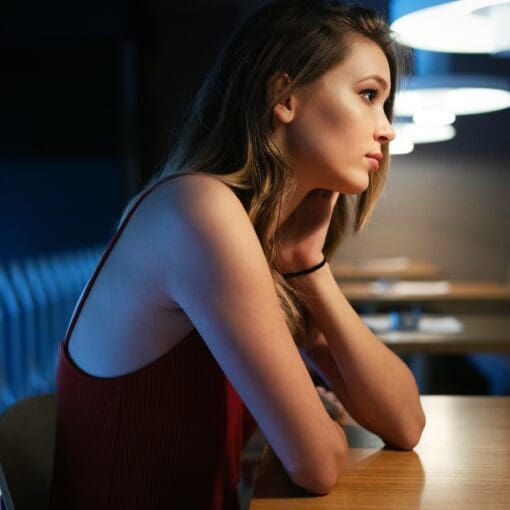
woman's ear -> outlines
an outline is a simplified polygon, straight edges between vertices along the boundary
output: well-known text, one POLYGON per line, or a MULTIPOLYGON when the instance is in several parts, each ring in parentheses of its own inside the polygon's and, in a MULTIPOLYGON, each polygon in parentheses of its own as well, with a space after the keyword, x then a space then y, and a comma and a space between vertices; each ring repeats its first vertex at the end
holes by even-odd
POLYGON ((268 88, 268 99, 273 115, 273 120, 285 124, 290 123, 293 119, 295 114, 296 98, 294 94, 284 92, 291 80, 287 73, 279 72, 274 74, 273 74, 269 81, 268 88))

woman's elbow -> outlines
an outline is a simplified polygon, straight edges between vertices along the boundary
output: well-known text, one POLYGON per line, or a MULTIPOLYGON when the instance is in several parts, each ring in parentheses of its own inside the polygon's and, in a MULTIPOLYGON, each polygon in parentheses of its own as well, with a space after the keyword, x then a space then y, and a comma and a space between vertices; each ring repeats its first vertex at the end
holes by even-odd
POLYGON ((406 423, 402 428, 400 433, 396 439, 386 444, 404 450, 411 450, 415 448, 420 441, 426 422, 426 418, 421 408, 418 416, 410 423, 406 423))
POLYGON ((417 418, 416 417, 412 426, 410 426, 408 434, 406 438, 407 442, 406 449, 410 450, 417 446, 421 438, 424 429, 426 424, 426 417, 420 405, 417 418))
POLYGON ((319 495, 326 495, 333 489, 345 467, 348 457, 348 449, 342 446, 327 459, 323 458, 319 465, 315 466, 306 466, 289 475, 293 483, 307 491, 319 495))
POLYGON ((317 472, 313 472, 299 471, 290 475, 292 482, 297 486, 308 492, 319 495, 325 495, 329 493, 335 485, 338 479, 339 473, 332 470, 327 471, 322 468, 319 473, 317 472))

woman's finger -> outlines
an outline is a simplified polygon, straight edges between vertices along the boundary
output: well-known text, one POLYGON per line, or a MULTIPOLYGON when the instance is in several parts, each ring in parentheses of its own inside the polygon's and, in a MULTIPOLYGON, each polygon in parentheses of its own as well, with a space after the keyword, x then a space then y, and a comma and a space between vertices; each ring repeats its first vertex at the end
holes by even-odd
POLYGON ((340 418, 344 413, 344 408, 340 402, 337 399, 333 400, 327 397, 322 391, 318 391, 319 396, 326 410, 332 419, 336 420, 340 418))
POLYGON ((335 393, 331 391, 327 391, 323 394, 332 401, 336 403, 339 403, 339 401, 335 393))
POLYGON ((332 207, 334 207, 337 201, 339 196, 339 192, 337 191, 331 191, 329 197, 332 207))

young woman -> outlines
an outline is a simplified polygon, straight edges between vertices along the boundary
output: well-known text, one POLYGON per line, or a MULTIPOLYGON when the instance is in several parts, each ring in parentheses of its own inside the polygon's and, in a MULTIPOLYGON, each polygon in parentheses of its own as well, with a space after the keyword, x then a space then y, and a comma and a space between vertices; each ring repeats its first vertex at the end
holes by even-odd
POLYGON ((157 509, 170 508, 237 509, 237 487, 241 448, 257 423, 294 483, 315 494, 326 494, 340 477, 349 450, 341 427, 328 416, 303 360, 320 373, 351 415, 392 447, 410 450, 419 440, 425 422, 416 385, 408 368, 371 333, 345 299, 327 264, 348 223, 349 196, 354 195, 354 226, 357 231, 365 223, 384 182, 388 161, 388 143, 395 137, 390 123, 399 57, 387 25, 367 10, 323 0, 281 0, 261 8, 233 35, 196 99, 180 140, 158 176, 129 204, 116 233, 82 295, 61 348, 57 377, 58 398, 57 429, 52 508, 157 509))

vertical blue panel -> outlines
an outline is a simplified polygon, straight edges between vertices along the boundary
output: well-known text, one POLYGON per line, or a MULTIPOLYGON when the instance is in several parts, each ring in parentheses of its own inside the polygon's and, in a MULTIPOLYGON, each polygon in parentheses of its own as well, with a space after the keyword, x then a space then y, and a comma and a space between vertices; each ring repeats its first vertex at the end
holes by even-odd
POLYGON ((53 377, 50 376, 45 370, 45 346, 49 344, 49 338, 51 338, 51 315, 50 295, 44 285, 40 272, 38 264, 29 258, 23 265, 28 284, 31 290, 35 304, 36 328, 36 350, 35 354, 36 360, 37 370, 41 377, 41 392, 47 392, 51 391, 53 377))
POLYGON ((0 265, 0 294, 1 298, 0 305, 3 309, 3 314, 5 318, 4 325, 4 353, 6 364, 6 375, 8 391, 8 397, 12 396, 15 400, 23 398, 27 395, 27 386, 24 377, 24 354, 23 350, 21 318, 20 306, 13 288, 7 273, 4 268, 0 265))
POLYGON ((23 347, 23 377, 26 382, 28 394, 32 395, 38 393, 41 389, 41 376, 37 361, 37 344, 38 340, 36 330, 37 326, 36 305, 27 279, 19 263, 13 261, 8 267, 13 288, 16 294, 20 308, 21 336, 23 347))
POLYGON ((49 325, 48 330, 48 334, 44 339, 44 344, 41 345, 43 373, 47 380, 52 380, 54 376, 54 353, 55 345, 58 343, 59 335, 61 331, 61 314, 62 300, 54 276, 51 266, 47 257, 36 260, 36 266, 44 288, 47 294, 48 298, 47 316, 49 325))
POLYGON ((59 345, 62 341, 76 305, 104 250, 103 245, 74 251, 70 253, 10 262, 6 270, 0 265, 0 410, 29 395, 53 391, 55 387, 55 373, 59 345))

